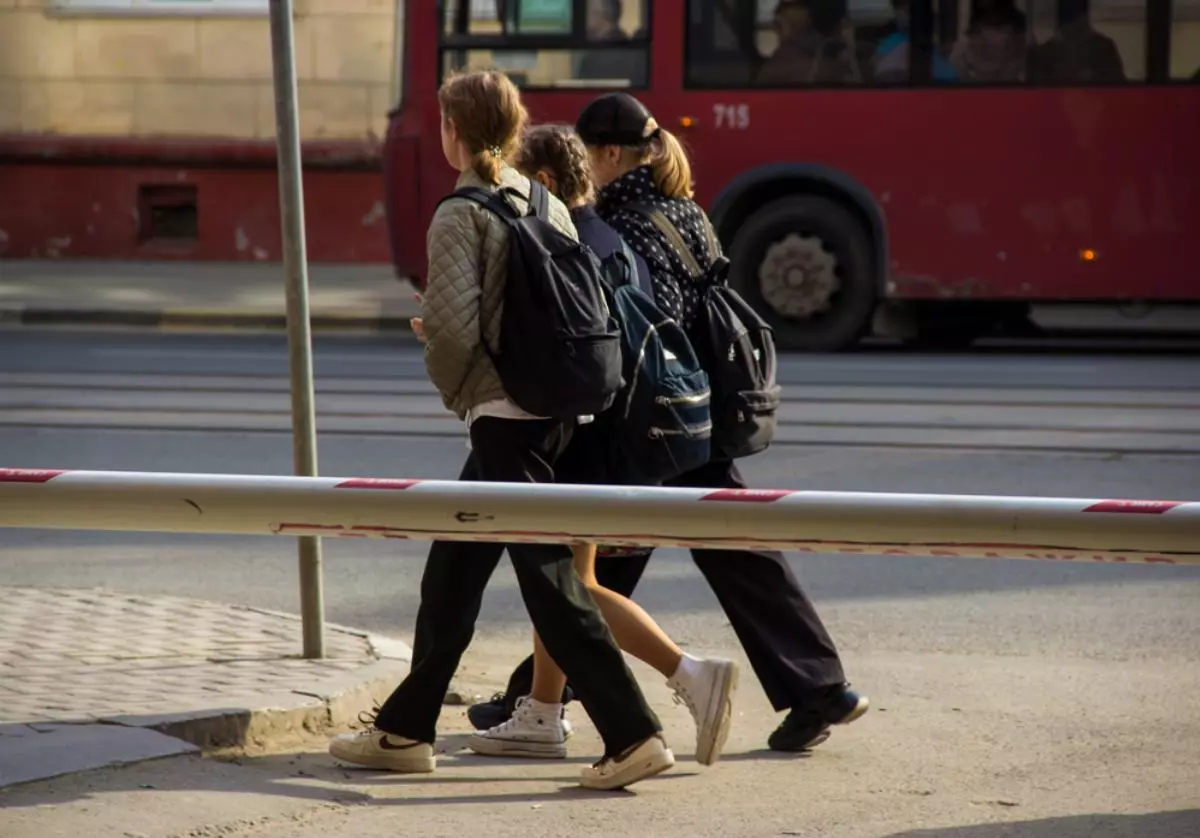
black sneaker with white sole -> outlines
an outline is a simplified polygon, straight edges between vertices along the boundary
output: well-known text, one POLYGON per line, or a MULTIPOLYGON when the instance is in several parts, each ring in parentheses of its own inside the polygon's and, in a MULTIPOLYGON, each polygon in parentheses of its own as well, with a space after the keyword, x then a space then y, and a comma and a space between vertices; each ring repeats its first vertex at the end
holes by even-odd
POLYGON ((788 715, 768 739, 768 745, 772 750, 794 752, 804 751, 820 745, 829 738, 831 725, 846 725, 866 714, 870 704, 868 697, 857 693, 850 689, 847 683, 830 689, 816 701, 802 707, 793 708, 788 715))
MULTIPOLYGON (((514 712, 516 704, 522 700, 520 696, 511 705, 505 693, 495 693, 489 701, 477 703, 468 707, 467 712, 467 718, 477 731, 485 731, 503 724, 511 718, 514 712)), ((565 705, 560 717, 564 740, 568 738, 573 734, 573 726, 565 715, 565 705)))
POLYGON ((508 704, 504 693, 495 693, 489 701, 474 704, 467 708, 467 717, 476 730, 487 730, 505 722, 511 717, 513 710, 508 704))

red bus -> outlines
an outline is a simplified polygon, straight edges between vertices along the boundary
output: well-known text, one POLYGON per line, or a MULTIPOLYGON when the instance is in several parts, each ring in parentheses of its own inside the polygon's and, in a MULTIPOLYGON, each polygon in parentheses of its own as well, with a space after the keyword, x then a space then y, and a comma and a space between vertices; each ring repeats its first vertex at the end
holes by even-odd
POLYGON ((424 232, 436 202, 451 190, 455 175, 441 158, 435 90, 442 75, 460 68, 503 68, 521 85, 533 120, 569 123, 598 92, 627 88, 685 142, 693 156, 698 200, 708 209, 731 260, 731 281, 774 326, 784 348, 827 350, 847 347, 869 332, 955 343, 1024 323, 1030 305, 1054 302, 1200 303, 1200 275, 1187 245, 1200 223, 1200 0, 510 0, 444 0, 409 5, 403 99, 392 113, 384 152, 385 202, 396 269, 419 284, 425 268, 424 232))

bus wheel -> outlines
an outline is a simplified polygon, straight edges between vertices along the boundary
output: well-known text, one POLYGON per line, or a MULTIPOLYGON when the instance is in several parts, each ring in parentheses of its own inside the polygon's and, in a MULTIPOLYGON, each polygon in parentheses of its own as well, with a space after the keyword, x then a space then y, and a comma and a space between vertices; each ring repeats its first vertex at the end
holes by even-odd
POLYGON ((820 196, 805 195, 776 199, 751 215, 737 231, 731 246, 730 283, 774 327, 777 344, 783 349, 829 351, 853 345, 868 327, 877 296, 873 267, 873 251, 866 231, 850 211, 840 203, 820 196))

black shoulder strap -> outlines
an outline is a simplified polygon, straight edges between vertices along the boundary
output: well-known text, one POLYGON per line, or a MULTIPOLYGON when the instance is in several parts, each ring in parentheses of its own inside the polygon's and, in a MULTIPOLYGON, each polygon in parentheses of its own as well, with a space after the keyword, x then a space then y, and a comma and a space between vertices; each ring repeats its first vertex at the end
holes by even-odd
POLYGON ((549 221, 549 195, 548 190, 544 187, 536 179, 529 178, 530 188, 529 202, 532 214, 544 221, 549 221))
POLYGON ((510 192, 524 198, 515 190, 508 188, 492 191, 479 187, 467 186, 454 191, 439 202, 439 206, 449 200, 456 198, 460 198, 472 201, 493 212, 506 221, 513 221, 520 217, 520 213, 504 195, 510 192))
POLYGON ((624 262, 626 266, 624 272, 623 280, 622 284, 638 286, 637 258, 635 253, 629 245, 622 238, 620 249, 613 252, 609 258, 617 262, 624 262), (618 256, 623 258, 618 260, 618 256))

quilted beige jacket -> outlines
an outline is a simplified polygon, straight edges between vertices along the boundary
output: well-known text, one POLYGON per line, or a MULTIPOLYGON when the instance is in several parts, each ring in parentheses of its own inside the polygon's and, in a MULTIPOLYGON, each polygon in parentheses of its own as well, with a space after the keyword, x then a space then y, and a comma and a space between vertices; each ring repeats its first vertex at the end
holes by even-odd
MULTIPOLYGON (((508 228, 497 216, 470 200, 458 198, 442 203, 432 220, 427 239, 429 266, 422 306, 423 325, 426 336, 425 359, 429 377, 441 394, 444 404, 462 420, 470 409, 483 403, 507 397, 498 374, 481 342, 481 317, 491 351, 497 351, 508 259, 508 228)), ((515 189, 525 200, 509 196, 521 212, 528 210, 529 180, 505 165, 501 173, 502 187, 515 189)), ((550 223, 573 239, 578 237, 566 206, 550 195, 550 223)), ((458 178, 456 189, 469 186, 495 190, 499 187, 486 183, 469 169, 458 178)))

